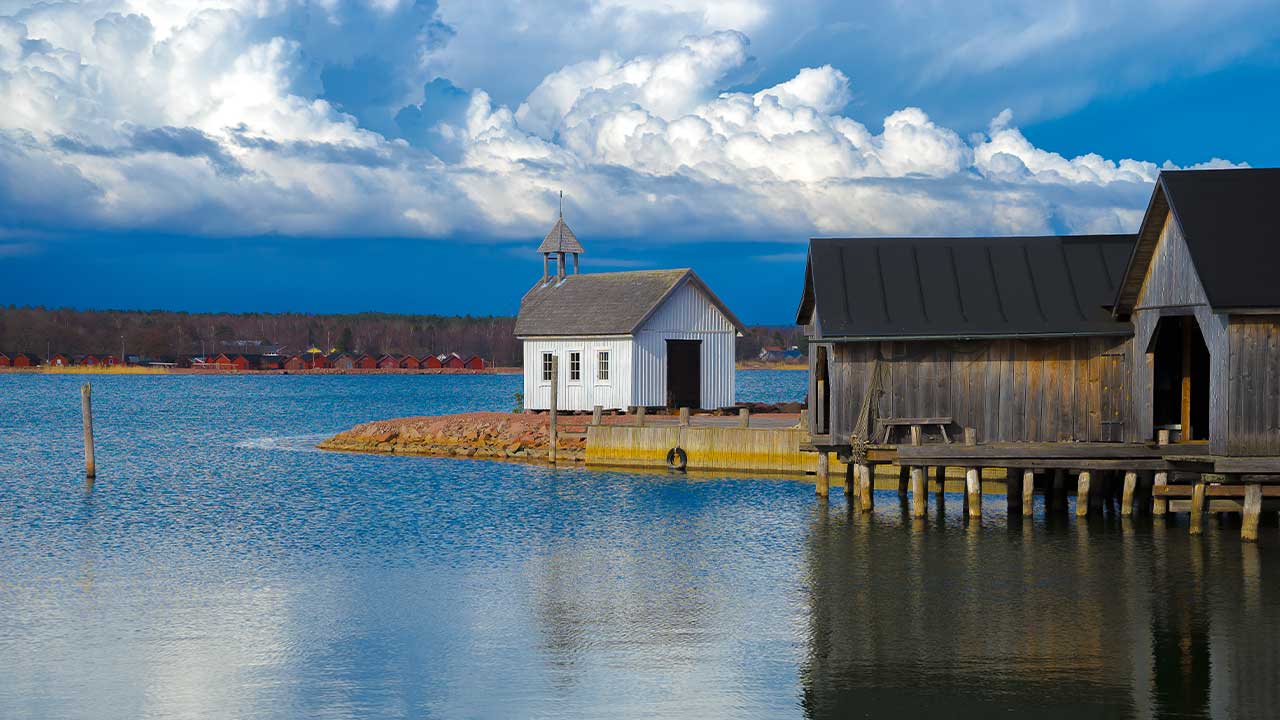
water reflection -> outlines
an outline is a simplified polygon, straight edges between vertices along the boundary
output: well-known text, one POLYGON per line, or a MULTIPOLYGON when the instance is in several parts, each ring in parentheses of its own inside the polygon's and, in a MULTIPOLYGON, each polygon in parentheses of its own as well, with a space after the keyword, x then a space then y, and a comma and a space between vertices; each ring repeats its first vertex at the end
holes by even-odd
POLYGON ((949 717, 1030 716, 1045 717, 1262 717, 1275 708, 1280 657, 1273 642, 1279 598, 1259 581, 1267 549, 1239 542, 1230 528, 1215 529, 1196 539, 1160 520, 1120 518, 1118 512, 1099 513, 1082 522, 1066 522, 1058 513, 1027 519, 984 513, 983 522, 963 525, 960 511, 921 528, 896 507, 866 515, 822 515, 811 527, 805 555, 809 568, 809 651, 801 672, 804 709, 810 718, 944 714, 949 717))

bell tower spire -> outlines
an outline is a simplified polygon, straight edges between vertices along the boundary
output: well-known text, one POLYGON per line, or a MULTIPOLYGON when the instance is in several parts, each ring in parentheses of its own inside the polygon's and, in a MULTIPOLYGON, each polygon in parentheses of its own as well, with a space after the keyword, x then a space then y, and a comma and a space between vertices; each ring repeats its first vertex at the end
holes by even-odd
POLYGON ((573 262, 573 271, 576 275, 579 270, 579 255, 585 251, 573 232, 564 221, 563 212, 563 191, 559 192, 559 216, 555 224, 539 246, 538 251, 544 258, 543 283, 550 281, 550 263, 554 260, 556 264, 556 276, 558 280, 565 278, 567 256, 572 254, 573 262))

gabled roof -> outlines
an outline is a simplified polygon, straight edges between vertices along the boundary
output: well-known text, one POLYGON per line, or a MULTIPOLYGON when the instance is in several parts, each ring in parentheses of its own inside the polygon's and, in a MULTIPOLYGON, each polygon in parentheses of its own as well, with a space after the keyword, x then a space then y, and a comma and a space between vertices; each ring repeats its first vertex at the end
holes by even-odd
POLYGON ((1109 305, 1134 242, 1134 235, 937 238, 836 238, 811 240, 797 324, 808 324, 816 308, 821 337, 863 340, 988 337, 1034 337, 1130 334, 1132 328, 1111 318, 1109 305))
POLYGON ((741 333, 745 328, 737 318, 691 269, 681 269, 636 271, 569 275, 565 278, 535 285, 523 298, 515 328, 516 336, 580 336, 633 334, 686 279, 700 289, 716 307, 741 333))
POLYGON ((575 235, 565 222, 561 216, 544 239, 538 249, 538 253, 556 253, 560 252, 581 254, 585 252, 575 235))
POLYGON ((1199 278, 1212 308, 1280 308, 1280 284, 1275 281, 1275 271, 1280 265, 1280 218, 1275 211, 1280 202, 1280 168, 1178 171, 1163 171, 1159 176, 1114 303, 1117 314, 1130 311, 1137 300, 1166 218, 1170 212, 1181 230, 1199 278))

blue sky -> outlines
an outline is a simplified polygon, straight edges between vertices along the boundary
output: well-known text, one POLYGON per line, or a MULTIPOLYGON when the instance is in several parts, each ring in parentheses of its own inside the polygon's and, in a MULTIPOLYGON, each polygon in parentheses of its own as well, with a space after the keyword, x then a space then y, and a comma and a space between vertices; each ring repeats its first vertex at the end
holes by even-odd
POLYGON ((977 3, 712 0, 361 0, 0 2, 0 303, 249 311, 382 311, 507 314, 541 269, 533 248, 555 219, 558 190, 566 191, 566 218, 585 244, 584 271, 692 265, 747 322, 787 323, 799 295, 805 238, 815 235, 926 235, 1133 231, 1160 168, 1280 165, 1280 138, 1271 126, 1280 106, 1280 12, 1266 2, 983 2, 977 3))

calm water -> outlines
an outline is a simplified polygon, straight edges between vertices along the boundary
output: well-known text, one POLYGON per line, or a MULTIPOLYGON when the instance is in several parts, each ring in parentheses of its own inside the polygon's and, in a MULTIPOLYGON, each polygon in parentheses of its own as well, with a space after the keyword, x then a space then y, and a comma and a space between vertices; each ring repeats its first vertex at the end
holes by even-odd
MULTIPOLYGON (((929 711, 954 717, 1265 717, 1280 704, 1280 586, 1260 580, 1280 571, 1276 528, 1264 526, 1262 546, 1241 545, 1234 529, 1210 524, 1203 538, 1189 539, 1184 528, 1101 517, 1083 526, 1064 517, 1007 523, 1002 500, 989 496, 981 526, 964 522, 958 495, 914 528, 893 493, 879 493, 875 515, 849 517, 838 491, 828 506, 815 502, 810 485, 790 480, 711 478, 558 470, 504 463, 328 454, 309 449, 313 441, 365 419, 481 408, 508 409, 520 379, 512 376, 312 377, 94 377, 100 477, 91 494, 83 487, 77 376, 0 376, 0 718, 488 718, 907 716, 929 711)), ((803 373, 741 373, 742 399, 787 400, 803 394, 803 373)))

